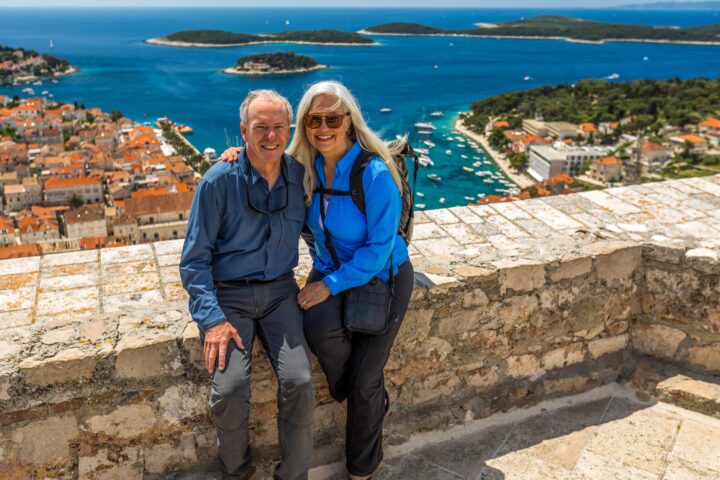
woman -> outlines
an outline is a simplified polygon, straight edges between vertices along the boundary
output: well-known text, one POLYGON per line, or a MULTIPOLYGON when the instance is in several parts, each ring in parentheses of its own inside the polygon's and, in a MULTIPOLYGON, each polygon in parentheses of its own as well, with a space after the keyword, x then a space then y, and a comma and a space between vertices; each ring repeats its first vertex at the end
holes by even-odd
POLYGON ((310 349, 316 354, 327 379, 331 396, 340 403, 347 398, 346 447, 346 468, 352 480, 368 479, 382 461, 382 425, 389 401, 384 385, 384 367, 407 308, 413 286, 413 271, 405 242, 397 232, 401 210, 400 179, 387 146, 367 125, 353 96, 345 86, 336 81, 323 81, 310 86, 301 100, 297 111, 296 132, 287 152, 305 167, 304 187, 308 200, 306 223, 314 238, 313 267, 305 286, 298 294, 298 303, 305 312, 304 329, 310 349), (391 305, 390 325, 384 334, 374 335, 347 332, 343 324, 344 291, 367 283, 376 276, 388 282, 391 268, 393 273, 394 294, 391 305), (364 169, 362 180, 366 204, 365 215, 356 207, 350 196, 324 195, 315 190, 319 185, 328 190, 348 191, 352 165, 363 149, 377 154, 364 169), (337 269, 327 246, 324 226, 329 232, 340 265, 337 269))

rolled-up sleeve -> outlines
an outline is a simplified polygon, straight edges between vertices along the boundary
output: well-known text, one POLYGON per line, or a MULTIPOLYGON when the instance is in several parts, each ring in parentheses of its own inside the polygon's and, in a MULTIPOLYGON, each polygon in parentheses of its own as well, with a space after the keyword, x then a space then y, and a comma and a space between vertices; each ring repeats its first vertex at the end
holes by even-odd
POLYGON ((402 205, 399 191, 389 171, 385 168, 373 169, 369 165, 363 173, 364 177, 367 229, 367 240, 361 247, 356 250, 351 260, 341 264, 340 268, 324 277, 324 281, 333 295, 337 294, 347 289, 365 284, 380 273, 382 269, 387 268, 388 261, 396 240, 402 205))
POLYGON ((200 180, 194 197, 190 214, 180 262, 180 272, 183 286, 189 295, 189 309, 193 319, 197 322, 200 330, 204 331, 213 326, 224 321, 226 317, 218 302, 212 274, 212 259, 220 224, 220 217, 215 188, 213 184, 200 180))

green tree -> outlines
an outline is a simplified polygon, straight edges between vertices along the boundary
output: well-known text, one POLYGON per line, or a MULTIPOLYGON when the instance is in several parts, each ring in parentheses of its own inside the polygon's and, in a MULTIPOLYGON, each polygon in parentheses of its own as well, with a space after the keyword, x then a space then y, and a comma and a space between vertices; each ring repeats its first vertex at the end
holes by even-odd
POLYGON ((504 130, 499 128, 495 128, 497 129, 493 129, 488 139, 488 141, 492 147, 496 149, 501 150, 505 147, 506 141, 507 141, 504 135, 504 130))
POLYGON ((83 197, 77 194, 74 194, 69 197, 67 201, 69 206, 72 208, 77 208, 81 207, 84 203, 84 201, 83 197))
POLYGON ((528 161, 527 154, 523 152, 513 152, 509 157, 511 167, 517 171, 521 172, 526 170, 528 166, 528 161))

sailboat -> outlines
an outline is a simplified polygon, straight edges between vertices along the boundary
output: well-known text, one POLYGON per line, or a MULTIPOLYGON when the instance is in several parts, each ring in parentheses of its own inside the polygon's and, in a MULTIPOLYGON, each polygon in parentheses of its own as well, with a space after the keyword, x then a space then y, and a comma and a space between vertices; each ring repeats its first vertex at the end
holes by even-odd
POLYGON ((54 44, 52 40, 50 40, 49 43, 49 48, 52 48, 50 49, 54 48, 54 44))

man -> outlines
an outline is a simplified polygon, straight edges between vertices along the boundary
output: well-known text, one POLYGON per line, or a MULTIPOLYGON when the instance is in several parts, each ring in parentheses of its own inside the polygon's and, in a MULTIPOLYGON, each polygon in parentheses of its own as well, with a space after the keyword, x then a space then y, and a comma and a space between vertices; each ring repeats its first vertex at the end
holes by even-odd
POLYGON ((312 454, 314 399, 309 351, 303 334, 302 315, 296 300, 298 289, 292 270, 298 263, 298 243, 305 216, 302 166, 283 153, 290 136, 291 107, 287 99, 270 90, 259 90, 248 93, 240 108, 241 132, 247 146, 236 163, 219 162, 203 176, 195 193, 180 265, 182 282, 190 297, 189 305, 192 316, 201 330, 206 367, 213 377, 209 405, 217 431, 219 459, 225 478, 249 478, 253 471, 250 455, 248 430, 251 359, 254 336, 258 333, 278 379, 278 425, 281 461, 275 468, 275 478, 282 480, 306 479, 312 454))

